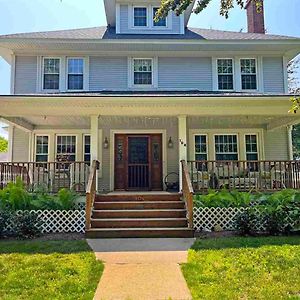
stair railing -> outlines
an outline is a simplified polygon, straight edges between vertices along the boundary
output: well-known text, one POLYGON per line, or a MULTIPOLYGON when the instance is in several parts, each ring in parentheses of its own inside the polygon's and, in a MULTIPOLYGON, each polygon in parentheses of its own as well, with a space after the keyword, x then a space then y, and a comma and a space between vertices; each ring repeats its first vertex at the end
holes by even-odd
POLYGON ((94 203, 95 200, 97 187, 96 188, 97 182, 97 171, 99 168, 99 162, 96 160, 94 160, 91 166, 89 178, 86 191, 86 207, 85 211, 86 215, 86 220, 85 227, 88 231, 91 227, 91 220, 92 210, 94 203))
POLYGON ((181 163, 182 169, 182 191, 183 199, 185 202, 186 207, 187 211, 187 215, 189 228, 193 229, 193 199, 194 191, 192 185, 191 180, 186 161, 182 159, 181 163))

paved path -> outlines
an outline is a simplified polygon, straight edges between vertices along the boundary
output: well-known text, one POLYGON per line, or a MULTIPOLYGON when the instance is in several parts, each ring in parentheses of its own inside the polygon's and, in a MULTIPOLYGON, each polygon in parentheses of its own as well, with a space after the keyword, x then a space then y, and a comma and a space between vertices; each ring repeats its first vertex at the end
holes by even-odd
POLYGON ((187 258, 187 251, 193 243, 195 239, 89 239, 88 242, 95 253, 97 258, 105 263, 105 269, 97 289, 94 300, 190 300, 192 298, 180 269, 180 263, 186 262, 187 258))

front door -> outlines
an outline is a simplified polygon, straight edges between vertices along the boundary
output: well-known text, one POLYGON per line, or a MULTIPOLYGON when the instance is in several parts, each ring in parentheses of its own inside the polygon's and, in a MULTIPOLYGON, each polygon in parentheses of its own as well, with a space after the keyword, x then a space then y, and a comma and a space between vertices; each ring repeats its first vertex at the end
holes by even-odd
POLYGON ((125 134, 119 134, 115 136, 115 190, 162 190, 162 134, 147 134, 143 135, 133 134, 129 135, 125 134))

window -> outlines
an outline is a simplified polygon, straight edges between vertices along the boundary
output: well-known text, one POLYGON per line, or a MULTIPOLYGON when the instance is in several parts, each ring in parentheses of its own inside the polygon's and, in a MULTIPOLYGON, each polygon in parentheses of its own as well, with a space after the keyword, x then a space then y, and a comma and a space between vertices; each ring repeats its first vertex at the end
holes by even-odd
POLYGON ((84 135, 84 161, 86 162, 90 162, 91 158, 91 136, 89 135, 84 135))
POLYGON ((215 150, 216 160, 238 160, 238 148, 237 135, 215 135, 215 150))
POLYGON ((83 90, 83 80, 84 66, 84 62, 83 58, 68 58, 68 76, 67 80, 68 80, 67 84, 68 90, 83 90))
POLYGON ((58 58, 44 58, 43 65, 43 89, 48 90, 59 90, 60 70, 60 59, 58 58))
POLYGON ((162 18, 157 21, 154 20, 156 13, 157 12, 159 8, 158 7, 154 7, 156 8, 153 8, 153 26, 156 27, 166 27, 166 18, 162 18))
POLYGON ((56 157, 57 161, 71 161, 71 162, 76 160, 76 136, 70 135, 71 136, 65 135, 58 135, 57 138, 56 153, 56 157))
POLYGON ((207 136, 205 135, 196 135, 195 138, 195 160, 207 160, 207 136))
POLYGON ((36 156, 35 158, 36 162, 48 162, 48 155, 49 137, 47 136, 36 136, 36 156))
POLYGON ((137 27, 146 27, 147 25, 147 8, 145 7, 135 7, 134 10, 134 26, 137 27))
POLYGON ((134 81, 134 85, 152 85, 152 59, 134 59, 133 61, 134 81))
POLYGON ((257 83, 256 64, 256 60, 254 59, 241 59, 240 62, 241 70, 241 74, 242 90, 256 90, 257 88, 257 83))
MULTIPOLYGON (((246 153, 246 160, 250 161, 254 161, 258 160, 258 150, 257 135, 255 134, 247 134, 246 136, 245 134, 246 153)), ((258 171, 258 163, 254 162, 250 162, 246 165, 248 165, 248 169, 251 171, 258 171)))
POLYGON ((233 60, 231 59, 218 59, 217 62, 218 82, 218 89, 221 90, 233 90, 233 60))

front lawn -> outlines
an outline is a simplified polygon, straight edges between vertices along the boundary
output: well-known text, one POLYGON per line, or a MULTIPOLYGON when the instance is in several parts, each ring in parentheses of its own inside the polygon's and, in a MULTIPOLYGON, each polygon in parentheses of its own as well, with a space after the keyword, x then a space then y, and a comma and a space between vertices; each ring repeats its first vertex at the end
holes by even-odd
POLYGON ((229 238, 201 239, 197 240, 189 252, 188 263, 182 266, 183 273, 186 279, 194 299, 263 299, 300 299, 300 237, 261 237, 257 238, 249 237, 235 237, 229 238))
POLYGON ((95 256, 85 241, 0 241, 0 300, 9 299, 9 300, 18 299, 35 300, 44 299, 93 299, 95 291, 103 270, 103 264, 96 260, 95 256))

